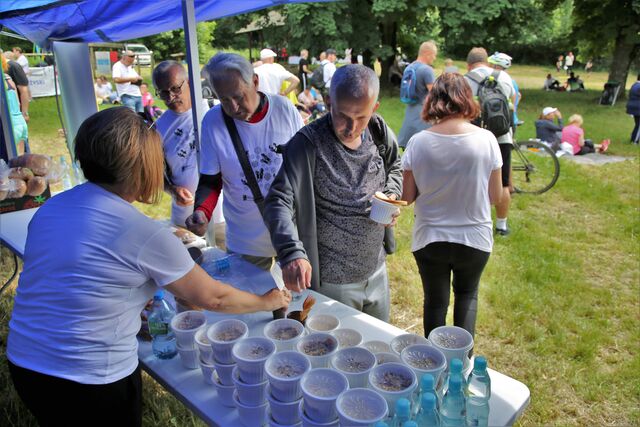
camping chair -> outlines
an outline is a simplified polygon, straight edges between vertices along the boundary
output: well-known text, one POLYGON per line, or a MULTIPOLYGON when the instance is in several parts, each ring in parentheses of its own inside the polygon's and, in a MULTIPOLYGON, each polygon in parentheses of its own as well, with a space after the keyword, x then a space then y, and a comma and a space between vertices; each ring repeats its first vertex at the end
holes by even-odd
POLYGON ((610 81, 604 84, 604 89, 600 98, 599 103, 601 105, 607 105, 614 106, 618 96, 621 86, 620 82, 610 81))

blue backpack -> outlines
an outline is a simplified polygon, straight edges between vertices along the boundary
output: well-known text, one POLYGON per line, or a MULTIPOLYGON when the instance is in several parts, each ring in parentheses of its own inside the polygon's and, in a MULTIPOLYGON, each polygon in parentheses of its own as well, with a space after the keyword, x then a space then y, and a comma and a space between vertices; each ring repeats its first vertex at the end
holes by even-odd
POLYGON ((400 89, 400 99, 402 103, 409 104, 417 104, 420 100, 416 90, 417 80, 417 75, 416 71, 417 67, 412 63, 405 68, 402 79, 400 89))

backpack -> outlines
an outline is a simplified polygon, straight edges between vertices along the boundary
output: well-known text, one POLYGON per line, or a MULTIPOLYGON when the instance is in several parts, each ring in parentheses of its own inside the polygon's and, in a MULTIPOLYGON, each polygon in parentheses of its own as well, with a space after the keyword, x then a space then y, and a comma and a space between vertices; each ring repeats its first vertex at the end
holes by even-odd
POLYGON ((490 75, 482 79, 478 74, 471 72, 466 76, 479 85, 477 96, 481 112, 479 119, 476 123, 481 127, 490 131, 497 137, 507 134, 512 126, 513 116, 509 108, 509 101, 498 85, 498 78, 500 71, 494 70, 490 75))
POLYGON ((324 65, 327 65, 325 64, 321 64, 314 70, 311 76, 310 81, 312 86, 320 90, 324 89, 325 85, 324 78, 324 65))
POLYGON ((400 89, 400 99, 402 103, 409 104, 417 104, 419 101, 419 99, 416 88, 417 82, 417 78, 416 67, 412 66, 415 64, 409 64, 405 69, 403 73, 400 89))

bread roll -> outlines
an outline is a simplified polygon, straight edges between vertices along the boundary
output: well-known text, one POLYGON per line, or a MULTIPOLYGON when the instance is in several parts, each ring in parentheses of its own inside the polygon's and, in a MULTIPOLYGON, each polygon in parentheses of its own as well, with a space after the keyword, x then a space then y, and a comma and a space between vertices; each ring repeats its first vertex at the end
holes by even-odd
POLYGON ((31 178, 27 183, 27 194, 30 196, 38 196, 42 194, 46 190, 47 186, 47 182, 45 178, 38 176, 31 178))
POLYGON ((14 167, 9 170, 9 178, 12 179, 20 179, 26 181, 27 181, 34 177, 34 174, 31 169, 24 167, 14 167))
POLYGON ((27 183, 20 179, 9 179, 9 190, 7 196, 8 199, 15 198, 19 198, 23 197, 26 193, 27 189, 27 183))
POLYGON ((4 200, 7 196, 8 195, 8 191, 6 190, 0 190, 0 201, 4 200))
POLYGON ((51 166, 51 161, 49 157, 39 154, 24 154, 24 155, 11 159, 9 163, 10 167, 26 167, 31 169, 35 175, 39 176, 43 176, 47 175, 51 166))

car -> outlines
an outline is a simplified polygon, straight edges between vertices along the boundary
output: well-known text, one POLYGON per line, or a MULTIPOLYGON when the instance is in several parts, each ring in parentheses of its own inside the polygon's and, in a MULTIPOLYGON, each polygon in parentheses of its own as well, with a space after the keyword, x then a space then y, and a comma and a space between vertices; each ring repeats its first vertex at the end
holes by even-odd
POLYGON ((125 50, 129 50, 133 51, 136 55, 134 63, 143 66, 151 66, 152 60, 152 54, 153 52, 148 49, 145 45, 139 44, 125 44, 125 50))

